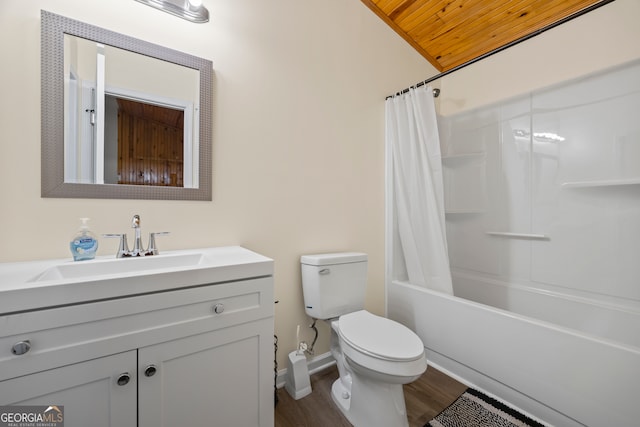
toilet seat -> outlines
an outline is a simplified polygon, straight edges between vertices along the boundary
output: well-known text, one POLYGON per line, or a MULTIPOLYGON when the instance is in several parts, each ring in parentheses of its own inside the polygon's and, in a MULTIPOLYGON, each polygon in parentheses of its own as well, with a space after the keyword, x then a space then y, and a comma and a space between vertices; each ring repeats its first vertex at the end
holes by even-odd
POLYGON ((340 334, 344 341, 354 348, 373 357, 391 361, 408 361, 418 359, 423 355, 424 347, 419 337, 412 331, 405 326, 390 319, 375 315, 365 310, 361 310, 340 317, 338 325, 340 334))
POLYGON ((423 343, 415 333, 403 325, 392 320, 361 310, 341 316, 338 321, 338 333, 344 354, 355 363, 369 369, 386 374, 405 377, 413 376, 422 374, 426 368, 426 362, 423 343))

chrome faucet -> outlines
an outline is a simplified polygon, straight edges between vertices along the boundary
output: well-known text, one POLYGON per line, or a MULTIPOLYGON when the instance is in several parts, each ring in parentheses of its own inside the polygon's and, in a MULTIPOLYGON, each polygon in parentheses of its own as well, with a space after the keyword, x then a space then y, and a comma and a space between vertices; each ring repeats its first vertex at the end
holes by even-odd
POLYGON ((129 256, 142 256, 146 255, 145 251, 143 248, 141 237, 140 221, 140 216, 136 214, 132 219, 132 223, 131 227, 135 230, 135 234, 134 247, 129 256))
POLYGON ((130 251, 128 247, 127 236, 126 234, 103 234, 103 237, 110 238, 119 238, 120 240, 118 250, 116 254, 116 258, 122 258, 131 256, 130 251))
POLYGON ((145 255, 149 256, 150 255, 157 255, 159 254, 159 250, 157 248, 155 241, 155 236, 161 236, 170 234, 170 232, 151 232, 153 233, 149 233, 149 245, 145 255))
POLYGON ((141 237, 141 217, 137 214, 132 217, 131 227, 135 230, 134 250, 129 250, 126 233, 120 234, 103 234, 103 237, 112 238, 120 238, 120 243, 116 254, 116 258, 136 257, 158 255, 159 251, 155 242, 155 236, 169 235, 169 232, 153 232, 149 234, 149 244, 148 249, 144 249, 141 237))

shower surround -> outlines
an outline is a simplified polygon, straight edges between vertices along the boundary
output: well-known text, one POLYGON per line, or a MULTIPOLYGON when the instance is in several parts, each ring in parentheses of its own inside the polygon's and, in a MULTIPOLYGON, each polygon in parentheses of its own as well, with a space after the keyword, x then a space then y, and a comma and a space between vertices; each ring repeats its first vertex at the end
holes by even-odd
MULTIPOLYGON (((556 426, 634 425, 640 417, 637 397, 640 393, 640 171, 640 64, 637 62, 475 110, 439 118, 444 182, 446 229, 454 297, 411 284, 402 266, 403 253, 396 241, 393 195, 389 195, 387 282, 388 316, 414 328, 425 344, 430 362, 556 426)), ((446 87, 440 97, 446 99, 446 87)))

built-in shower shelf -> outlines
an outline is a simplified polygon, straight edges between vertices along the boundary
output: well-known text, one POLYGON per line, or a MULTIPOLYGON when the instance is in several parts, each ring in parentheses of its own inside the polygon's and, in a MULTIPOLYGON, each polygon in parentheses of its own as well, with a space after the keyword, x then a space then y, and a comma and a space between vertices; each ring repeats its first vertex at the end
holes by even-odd
POLYGON ((445 209, 445 213, 446 215, 453 214, 479 214, 484 213, 484 210, 464 209, 445 209))
POLYGON ((485 152, 477 152, 473 153, 469 153, 450 155, 442 156, 442 159, 443 163, 446 163, 454 161, 465 160, 471 160, 476 158, 480 158, 485 156, 485 152))
POLYGON ((516 239, 537 240, 550 240, 550 236, 543 234, 521 233, 508 232, 496 231, 487 231, 486 234, 492 236, 504 238, 516 239))
POLYGON ((603 180, 584 181, 568 182, 561 183, 562 188, 579 188, 594 187, 617 186, 640 185, 640 178, 633 178, 629 179, 603 180))

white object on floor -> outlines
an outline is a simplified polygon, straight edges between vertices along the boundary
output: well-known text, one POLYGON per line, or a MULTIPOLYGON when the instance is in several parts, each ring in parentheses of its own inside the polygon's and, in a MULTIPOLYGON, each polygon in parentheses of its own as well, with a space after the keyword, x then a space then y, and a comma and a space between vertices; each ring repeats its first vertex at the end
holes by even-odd
POLYGON ((292 351, 288 357, 288 364, 287 379, 285 385, 285 389, 296 401, 310 394, 312 390, 310 383, 310 378, 308 370, 306 358, 303 352, 297 351, 292 351))

